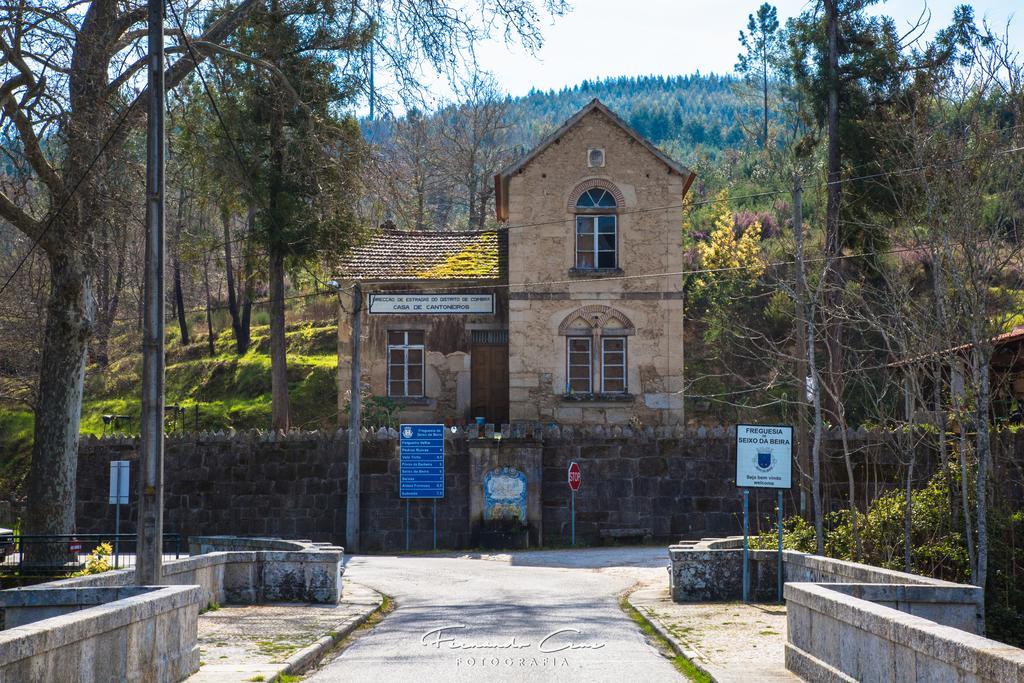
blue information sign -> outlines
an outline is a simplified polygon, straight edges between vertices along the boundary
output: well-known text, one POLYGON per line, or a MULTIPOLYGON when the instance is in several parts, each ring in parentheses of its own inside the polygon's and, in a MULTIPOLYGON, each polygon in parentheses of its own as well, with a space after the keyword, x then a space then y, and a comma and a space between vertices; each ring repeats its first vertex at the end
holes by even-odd
POLYGON ((403 424, 400 428, 400 498, 444 498, 444 426, 432 424, 403 424))

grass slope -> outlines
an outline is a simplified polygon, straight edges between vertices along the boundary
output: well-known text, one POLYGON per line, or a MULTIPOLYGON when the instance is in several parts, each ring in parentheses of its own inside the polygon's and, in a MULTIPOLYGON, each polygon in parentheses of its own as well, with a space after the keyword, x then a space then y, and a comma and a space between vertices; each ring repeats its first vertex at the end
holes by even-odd
MULTIPOLYGON (((180 346, 176 329, 167 333, 166 404, 185 407, 185 430, 268 429, 271 415, 271 388, 268 326, 252 326, 252 346, 242 357, 235 353, 232 334, 222 332, 214 343, 215 356, 209 356, 206 336, 198 336, 189 346, 180 346)), ((289 392, 292 425, 305 429, 334 428, 337 414, 337 381, 336 325, 332 320, 289 324, 287 333, 289 392)), ((131 418, 118 424, 117 432, 138 433, 141 384, 141 357, 136 334, 126 334, 110 340, 111 363, 106 370, 92 364, 87 371, 80 433, 98 435, 112 430, 103 423, 103 415, 125 415, 131 418)), ((21 490, 27 471, 32 442, 33 417, 30 411, 16 407, 0 407, 0 493, 21 490)))

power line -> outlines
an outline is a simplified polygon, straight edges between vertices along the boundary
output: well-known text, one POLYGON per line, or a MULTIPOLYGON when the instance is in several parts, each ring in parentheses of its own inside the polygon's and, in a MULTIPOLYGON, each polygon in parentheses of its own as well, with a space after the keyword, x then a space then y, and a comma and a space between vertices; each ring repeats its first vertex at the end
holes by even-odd
MULTIPOLYGON (((990 155, 994 156, 1024 151, 1024 145, 969 156, 883 172, 842 178, 827 184, 843 184, 856 181, 868 180, 891 175, 916 173, 930 168, 951 165, 990 155)), ((790 188, 778 188, 744 195, 717 197, 696 201, 686 201, 676 204, 654 207, 620 210, 616 215, 628 215, 660 211, 683 209, 720 203, 792 193, 790 188)), ((557 219, 497 227, 489 231, 501 231, 560 224, 573 220, 572 218, 557 219)), ((801 175, 801 180, 812 178, 812 174, 801 175)))
MULTIPOLYGON (((603 276, 599 278, 598 282, 650 279, 745 271, 756 266, 752 264, 715 268, 701 268, 640 274, 603 276)), ((579 284, 582 278, 568 278, 559 280, 488 284, 471 285, 452 287, 441 287, 446 290, 457 290, 488 288, 497 289, 525 288, 563 284, 579 284)), ((880 256, 919 251, 919 247, 903 247, 887 250, 862 252, 835 256, 824 256, 804 259, 804 263, 814 263, 880 256)), ((787 260, 764 263, 757 263, 756 267, 765 269, 798 264, 797 260, 787 260)))

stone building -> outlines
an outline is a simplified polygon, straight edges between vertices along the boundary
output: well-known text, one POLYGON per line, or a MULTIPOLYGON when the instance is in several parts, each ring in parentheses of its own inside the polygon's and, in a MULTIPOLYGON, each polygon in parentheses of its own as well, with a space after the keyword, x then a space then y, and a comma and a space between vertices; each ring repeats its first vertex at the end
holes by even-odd
MULTIPOLYGON (((383 231, 344 260, 340 274, 345 292, 358 282, 364 289, 362 372, 373 396, 388 396, 400 406, 400 421, 461 422, 481 417, 490 422, 557 422, 565 424, 675 424, 681 421, 683 368, 682 201, 695 176, 652 145, 595 98, 520 160, 495 177, 497 230, 464 233, 383 231)), ((344 413, 348 393, 352 298, 343 294, 339 328, 339 409, 344 413)))
POLYGON ((397 411, 399 420, 410 423, 461 422, 480 416, 493 423, 508 423, 508 393, 507 234, 503 231, 454 232, 382 230, 368 243, 354 250, 344 262, 339 314, 338 413, 347 414, 351 382, 352 285, 358 282, 363 290, 361 313, 361 375, 371 397, 363 397, 365 422, 373 425, 375 408, 386 404, 397 411))

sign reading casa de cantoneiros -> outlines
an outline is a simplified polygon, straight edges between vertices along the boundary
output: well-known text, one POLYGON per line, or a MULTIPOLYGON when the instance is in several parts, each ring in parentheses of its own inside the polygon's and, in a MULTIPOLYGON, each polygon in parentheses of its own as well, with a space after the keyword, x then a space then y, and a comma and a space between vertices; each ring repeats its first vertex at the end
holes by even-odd
POLYGON ((791 487, 793 430, 791 426, 768 425, 736 425, 736 485, 741 488, 766 488, 787 489, 791 487))
POLYGON ((489 315, 494 313, 494 294, 422 294, 400 293, 395 294, 371 293, 369 297, 369 314, 480 314, 489 315))

